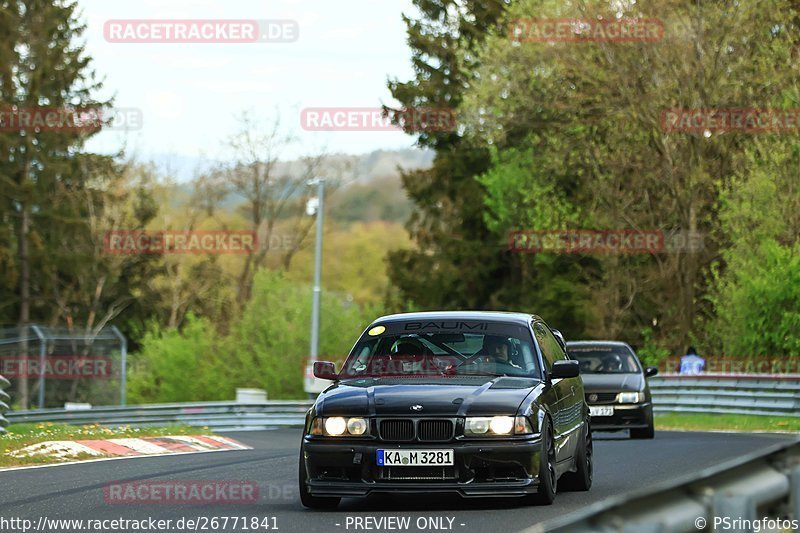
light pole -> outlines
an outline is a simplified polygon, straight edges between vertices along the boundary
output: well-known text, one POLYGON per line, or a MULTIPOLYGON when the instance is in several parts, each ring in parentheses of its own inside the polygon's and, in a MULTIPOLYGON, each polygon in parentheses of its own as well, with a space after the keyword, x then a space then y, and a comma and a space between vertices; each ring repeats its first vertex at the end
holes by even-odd
POLYGON ((324 179, 317 177, 307 182, 309 186, 317 185, 317 198, 308 201, 307 210, 308 215, 313 214, 312 210, 316 212, 317 222, 315 249, 315 267, 312 300, 311 333, 310 358, 306 369, 304 381, 304 389, 311 399, 326 387, 326 382, 316 379, 313 375, 313 364, 317 361, 319 353, 319 337, 322 259, 323 243, 324 193, 324 179))
POLYGON ((318 359, 319 339, 320 307, 321 287, 321 280, 323 232, 324 206, 324 186, 325 182, 323 178, 316 178, 309 181, 309 186, 317 185, 318 192, 317 196, 316 215, 317 219, 315 253, 315 262, 314 281, 312 301, 311 334, 310 361, 312 365, 318 359))

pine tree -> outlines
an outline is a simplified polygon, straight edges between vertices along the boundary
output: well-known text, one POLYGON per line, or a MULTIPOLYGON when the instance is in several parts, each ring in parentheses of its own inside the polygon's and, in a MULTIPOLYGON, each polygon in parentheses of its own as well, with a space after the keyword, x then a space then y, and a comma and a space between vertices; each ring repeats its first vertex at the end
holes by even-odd
MULTIPOLYGON (((83 148, 87 139, 100 129, 37 127, 33 125, 13 126, 9 121, 0 133, 0 182, 3 192, 0 214, 4 230, 14 236, 6 241, 7 234, 0 232, 0 245, 11 244, 14 250, 11 255, 0 251, 0 265, 4 270, 2 279, 16 281, 12 306, 20 328, 52 313, 52 294, 60 283, 58 258, 51 252, 72 233, 86 229, 80 210, 87 192, 86 184, 95 173, 110 170, 112 158, 84 153, 83 148)), ((106 108, 111 102, 96 101, 92 95, 101 88, 80 40, 86 27, 78 20, 76 0, 5 0, 2 6, 0 25, 4 26, 3 41, 0 45, 0 106, 6 114, 6 120, 11 121, 9 113, 30 113, 39 116, 40 110, 95 109, 106 108)), ((28 383, 21 377, 18 391, 20 404, 23 409, 28 405, 28 383)), ((22 355, 28 351, 23 343, 22 355)))
MULTIPOLYGON (((503 260, 505 253, 503 238, 488 230, 484 221, 483 188, 474 178, 488 169, 490 158, 487 149, 468 146, 457 130, 412 132, 410 126, 406 132, 418 135, 418 145, 438 151, 431 169, 403 173, 403 185, 416 208, 407 226, 418 250, 394 252, 388 256, 389 275, 398 294, 390 295, 390 306, 405 307, 411 302, 422 308, 478 308, 497 307, 493 295, 499 279, 503 279, 508 261, 503 260)), ((416 76, 408 82, 391 81, 388 88, 405 109, 458 109, 464 92, 474 77, 477 53, 490 30, 501 30, 509 0, 413 0, 422 17, 416 20, 404 15, 416 76)))

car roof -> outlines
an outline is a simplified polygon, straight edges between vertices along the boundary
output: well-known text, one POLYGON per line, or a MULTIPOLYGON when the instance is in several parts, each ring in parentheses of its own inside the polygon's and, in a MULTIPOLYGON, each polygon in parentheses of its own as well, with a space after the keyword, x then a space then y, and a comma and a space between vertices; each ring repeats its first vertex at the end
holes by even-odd
POLYGON ((593 345, 598 346, 622 346, 630 348, 630 346, 628 343, 620 341, 596 340, 582 340, 580 341, 567 341, 567 346, 573 345, 575 346, 580 345, 589 346, 593 345))
POLYGON ((394 314, 380 317, 374 320, 373 324, 384 322, 392 322, 414 320, 471 320, 496 321, 520 324, 527 326, 531 320, 542 320, 537 315, 515 312, 487 311, 431 311, 427 312, 418 312, 394 314))

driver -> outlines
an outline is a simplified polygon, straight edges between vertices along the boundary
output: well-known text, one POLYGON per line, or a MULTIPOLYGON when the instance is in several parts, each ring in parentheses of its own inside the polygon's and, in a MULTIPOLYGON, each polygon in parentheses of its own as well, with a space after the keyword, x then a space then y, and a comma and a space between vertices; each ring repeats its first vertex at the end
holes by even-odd
POLYGON ((418 356, 424 354, 424 348, 420 342, 415 339, 407 338, 399 340, 391 351, 392 354, 413 355, 418 356))
POLYGON ((493 358, 495 363, 503 364, 519 368, 521 368, 511 360, 511 353, 512 349, 511 344, 508 339, 503 337, 486 335, 483 341, 483 346, 481 353, 493 358))
POLYGON ((612 354, 605 357, 604 360, 604 365, 603 367, 605 372, 620 372, 622 369, 622 362, 618 354, 612 354))
POLYGON ((396 342, 389 355, 389 363, 392 373, 407 374, 420 374, 425 372, 426 352, 426 348, 418 339, 412 338, 402 338, 396 342))

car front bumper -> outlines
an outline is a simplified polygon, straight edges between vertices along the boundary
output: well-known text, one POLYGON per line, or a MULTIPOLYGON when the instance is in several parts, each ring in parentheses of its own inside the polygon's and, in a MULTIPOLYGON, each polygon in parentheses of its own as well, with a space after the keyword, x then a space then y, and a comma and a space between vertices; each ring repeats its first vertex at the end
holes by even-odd
POLYGON ((308 477, 308 489, 311 496, 332 497, 366 496, 373 493, 454 493, 466 497, 505 497, 522 496, 535 492, 538 487, 541 441, 540 436, 536 435, 524 440, 480 442, 422 443, 387 443, 378 441, 358 442, 351 440, 347 442, 304 438, 302 456, 308 477), (454 449, 454 467, 381 467, 376 464, 377 449, 418 449, 423 450, 454 449))
POLYGON ((647 402, 640 404, 610 404, 594 405, 590 404, 590 407, 614 407, 614 414, 611 416, 591 416, 591 422, 592 430, 606 431, 614 431, 618 430, 646 428, 652 425, 653 421, 652 408, 652 402, 647 402))

